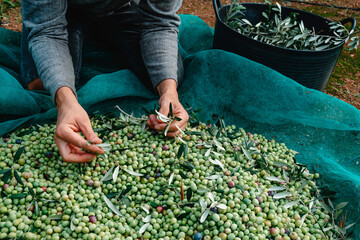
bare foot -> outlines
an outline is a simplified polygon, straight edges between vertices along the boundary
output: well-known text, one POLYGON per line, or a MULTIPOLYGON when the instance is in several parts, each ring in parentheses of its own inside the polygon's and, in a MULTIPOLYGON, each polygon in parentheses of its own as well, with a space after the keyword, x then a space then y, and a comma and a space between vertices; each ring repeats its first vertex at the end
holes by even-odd
POLYGON ((32 91, 37 90, 45 90, 42 80, 39 78, 36 79, 32 81, 28 84, 28 90, 32 91))

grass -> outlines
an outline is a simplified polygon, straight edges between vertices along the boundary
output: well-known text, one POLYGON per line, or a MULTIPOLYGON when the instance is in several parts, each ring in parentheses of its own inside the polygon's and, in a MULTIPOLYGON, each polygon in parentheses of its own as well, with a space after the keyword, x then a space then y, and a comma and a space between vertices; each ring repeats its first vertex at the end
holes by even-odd
POLYGON ((14 9, 18 7, 20 7, 21 4, 20 1, 16 0, 15 1, 9 0, 1 0, 0 5, 0 20, 4 20, 9 19, 9 13, 10 9, 14 9))

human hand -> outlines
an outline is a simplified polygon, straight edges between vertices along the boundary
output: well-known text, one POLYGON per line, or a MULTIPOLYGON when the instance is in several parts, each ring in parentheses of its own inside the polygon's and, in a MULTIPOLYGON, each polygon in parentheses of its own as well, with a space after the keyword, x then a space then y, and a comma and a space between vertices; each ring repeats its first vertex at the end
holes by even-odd
POLYGON ((104 153, 103 149, 95 145, 88 145, 88 142, 78 133, 82 132, 86 139, 96 144, 103 142, 94 132, 91 126, 90 120, 85 110, 79 104, 71 89, 66 87, 62 87, 57 91, 56 100, 58 111, 58 116, 56 129, 54 138, 59 150, 60 154, 65 162, 85 163, 90 161, 96 157, 95 153, 100 154, 104 153))
MULTIPOLYGON (((180 133, 179 127, 182 131, 187 126, 187 122, 189 118, 188 114, 179 101, 177 92, 176 87, 176 82, 172 79, 167 79, 162 82, 158 85, 157 89, 160 95, 159 104, 160 108, 159 113, 164 114, 162 115, 168 116, 170 103, 172 104, 173 112, 174 116, 181 119, 181 121, 175 121, 171 123, 166 136, 170 137, 174 137, 180 133)), ((149 118, 147 122, 148 126, 158 131, 163 131, 167 124, 160 120, 154 115, 153 114, 149 116, 149 118)))

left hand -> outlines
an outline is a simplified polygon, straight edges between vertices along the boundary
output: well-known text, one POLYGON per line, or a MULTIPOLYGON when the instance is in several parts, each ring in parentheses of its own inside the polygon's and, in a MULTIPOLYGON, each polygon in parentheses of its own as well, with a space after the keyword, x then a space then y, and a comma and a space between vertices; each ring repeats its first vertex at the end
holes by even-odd
MULTIPOLYGON (((188 114, 179 101, 176 87, 176 82, 172 79, 166 79, 160 83, 157 87, 157 89, 160 95, 159 104, 160 108, 159 112, 168 117, 170 103, 172 103, 173 110, 173 114, 177 117, 183 119, 180 121, 175 121, 171 124, 166 136, 169 137, 174 137, 180 133, 179 129, 173 124, 175 123, 182 131, 187 126, 187 122, 189 118, 188 114)), ((163 131, 167 124, 158 119, 155 115, 151 114, 147 122, 148 126, 158 131, 163 131)))

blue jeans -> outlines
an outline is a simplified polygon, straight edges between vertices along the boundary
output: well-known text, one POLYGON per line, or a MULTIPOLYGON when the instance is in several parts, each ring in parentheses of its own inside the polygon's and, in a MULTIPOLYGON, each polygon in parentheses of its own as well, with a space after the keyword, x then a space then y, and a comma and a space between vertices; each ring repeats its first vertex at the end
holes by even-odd
MULTIPOLYGON (((64 84, 68 84, 73 91, 81 85, 79 81, 82 61, 82 50, 84 41, 90 38, 110 46, 115 50, 124 64, 124 68, 130 69, 150 90, 154 91, 157 84, 167 78, 172 78, 177 81, 179 87, 183 80, 183 64, 177 46, 177 39, 174 46, 174 35, 177 36, 177 26, 174 32, 175 20, 169 21, 153 13, 154 18, 145 7, 140 5, 155 0, 142 0, 139 5, 132 3, 127 5, 108 14, 96 16, 90 11, 82 11, 65 1, 58 1, 59 6, 55 6, 51 0, 43 0, 43 6, 33 6, 39 3, 23 0, 23 10, 24 23, 21 42, 21 64, 20 68, 22 85, 26 88, 31 81, 40 77, 43 81, 45 86, 54 97, 56 90, 64 84), (47 11, 49 15, 56 10, 58 15, 48 21, 43 19, 37 19, 31 15, 39 8, 47 11), (46 49, 37 46, 45 42, 53 47, 46 49), (46 60, 46 56, 51 55, 53 50, 60 50, 54 52, 53 57, 46 60), (159 50, 153 47, 156 42, 160 43, 159 50), (67 28, 58 27, 60 23, 67 28), (159 62, 159 57, 164 59, 159 62), (63 48, 63 44, 68 46, 63 48), (56 21, 56 24, 50 23, 56 21), (158 32, 157 36, 154 32, 158 32)), ((173 2, 173 0, 165 0, 164 2, 173 2)), ((41 15, 37 18, 47 18, 45 17, 41 15)))

